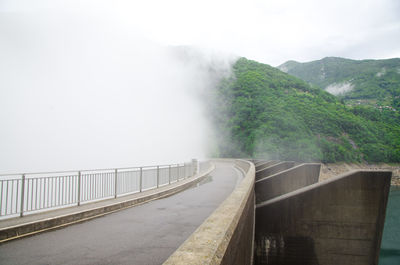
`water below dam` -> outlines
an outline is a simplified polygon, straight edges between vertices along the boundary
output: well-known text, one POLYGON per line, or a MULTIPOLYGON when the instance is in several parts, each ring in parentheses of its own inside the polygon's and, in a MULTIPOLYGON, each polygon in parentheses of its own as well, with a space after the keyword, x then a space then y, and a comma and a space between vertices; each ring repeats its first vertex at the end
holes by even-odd
POLYGON ((400 186, 391 187, 387 209, 386 213, 386 217, 382 241, 379 261, 379 265, 396 265, 400 264, 400 186))

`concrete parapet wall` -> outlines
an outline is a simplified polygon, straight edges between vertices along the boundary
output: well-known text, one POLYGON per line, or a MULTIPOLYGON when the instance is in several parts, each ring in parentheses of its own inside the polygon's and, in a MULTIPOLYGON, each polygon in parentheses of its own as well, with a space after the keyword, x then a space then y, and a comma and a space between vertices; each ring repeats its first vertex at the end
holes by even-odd
POLYGON ((268 161, 269 160, 264 160, 255 159, 251 160, 257 169, 257 165, 258 166, 268 161))
POLYGON ((256 202, 257 204, 268 200, 275 197, 285 194, 304 187, 318 182, 320 172, 321 164, 302 164, 291 168, 258 180, 255 184, 256 202))
POLYGON ((288 264, 351 265, 378 264, 379 252, 385 216, 386 207, 390 185, 391 172, 381 171, 356 171, 321 182, 275 198, 260 204, 256 207, 255 264, 275 264, 284 265, 288 264))
POLYGON ((252 264, 253 251, 254 219, 254 193, 255 167, 252 163, 241 160, 237 160, 236 165, 242 169, 246 174, 244 178, 231 194, 176 251, 174 252, 164 264, 183 264, 181 265, 194 264, 230 264, 252 264))
POLYGON ((248 163, 250 162, 243 160, 238 160, 240 159, 236 160, 235 161, 235 166, 241 169, 244 172, 245 176, 250 169, 251 165, 251 163, 248 163))
POLYGON ((257 164, 256 167, 256 172, 262 170, 271 166, 279 163, 280 162, 276 160, 272 160, 270 161, 266 161, 262 163, 257 164))
POLYGON ((256 181, 263 178, 277 173, 281 171, 286 170, 290 168, 295 166, 295 162, 291 161, 284 161, 286 162, 281 162, 268 167, 258 171, 256 171, 256 181))

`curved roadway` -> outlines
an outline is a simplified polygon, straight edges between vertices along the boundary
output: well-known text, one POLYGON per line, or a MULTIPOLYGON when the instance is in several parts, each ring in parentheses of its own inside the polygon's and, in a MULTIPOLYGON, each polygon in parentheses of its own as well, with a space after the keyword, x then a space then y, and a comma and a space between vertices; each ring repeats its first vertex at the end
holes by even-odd
POLYGON ((196 229, 220 204, 232 191, 243 176, 241 172, 234 167, 233 163, 218 162, 215 169, 205 181, 196 187, 192 188, 170 197, 154 201, 86 222, 70 226, 65 228, 10 242, 0 245, 0 264, 143 264, 147 265, 163 263, 196 229))

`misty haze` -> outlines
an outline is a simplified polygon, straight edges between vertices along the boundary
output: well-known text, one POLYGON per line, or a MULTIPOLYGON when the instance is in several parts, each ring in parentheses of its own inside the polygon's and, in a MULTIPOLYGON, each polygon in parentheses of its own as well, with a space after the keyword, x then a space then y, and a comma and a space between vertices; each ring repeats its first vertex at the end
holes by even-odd
POLYGON ((1 92, 0 98, 2 127, 1 134, 1 172, 25 172, 49 170, 84 169, 147 165, 186 161, 192 158, 205 158, 209 126, 200 96, 210 85, 205 70, 190 62, 184 62, 177 56, 172 47, 158 45, 140 36, 109 22, 64 16, 18 15, 7 15, 1 16, 1 92))

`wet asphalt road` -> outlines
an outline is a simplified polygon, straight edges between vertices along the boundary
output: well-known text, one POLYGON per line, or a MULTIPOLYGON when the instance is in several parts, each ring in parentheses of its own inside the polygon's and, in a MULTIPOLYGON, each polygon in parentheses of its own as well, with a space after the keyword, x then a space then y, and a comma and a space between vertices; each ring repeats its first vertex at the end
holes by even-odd
POLYGON ((200 185, 170 197, 158 200, 82 223, 73 225, 65 228, 10 242, 0 245, 0 264, 135 264, 162 264, 196 229, 218 206, 232 191, 243 175, 229 163, 216 163, 216 169, 211 173, 209 178, 200 185))

